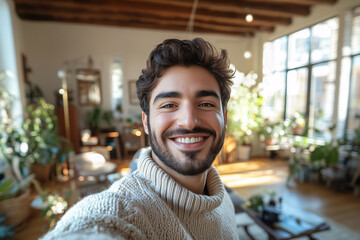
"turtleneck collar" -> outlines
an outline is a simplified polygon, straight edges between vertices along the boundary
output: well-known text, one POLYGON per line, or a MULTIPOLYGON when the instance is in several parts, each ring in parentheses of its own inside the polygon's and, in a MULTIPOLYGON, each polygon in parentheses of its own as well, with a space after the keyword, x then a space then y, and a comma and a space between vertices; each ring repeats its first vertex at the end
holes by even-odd
POLYGON ((183 187, 172 178, 153 161, 150 154, 151 150, 150 148, 142 152, 138 159, 138 168, 140 172, 154 184, 156 190, 160 196, 175 213, 180 217, 190 217, 193 215, 203 214, 211 211, 218 207, 222 203, 224 196, 224 188, 219 175, 215 167, 211 166, 208 171, 206 186, 209 195, 196 194, 183 187))

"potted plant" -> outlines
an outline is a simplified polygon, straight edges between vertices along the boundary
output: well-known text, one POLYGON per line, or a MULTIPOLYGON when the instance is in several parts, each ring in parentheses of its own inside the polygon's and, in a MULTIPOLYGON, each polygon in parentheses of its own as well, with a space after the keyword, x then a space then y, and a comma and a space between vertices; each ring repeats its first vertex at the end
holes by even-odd
POLYGON ((59 135, 57 117, 55 113, 55 107, 51 104, 47 103, 42 97, 38 101, 28 106, 26 112, 27 116, 25 122, 24 120, 23 128, 28 139, 32 139, 28 143, 28 150, 26 155, 27 161, 31 163, 31 169, 33 173, 35 173, 37 180, 42 181, 48 181, 51 176, 51 172, 53 165, 56 170, 57 165, 64 162, 71 150, 70 146, 66 138, 59 135))
POLYGON ((294 135, 302 135, 304 134, 305 126, 305 120, 304 116, 300 113, 299 112, 295 112, 288 120, 288 127, 290 127, 291 133, 294 135))
MULTIPOLYGON (((326 142, 321 145, 315 145, 313 150, 311 151, 310 155, 310 159, 312 163, 316 165, 320 168, 328 167, 334 165, 338 163, 339 155, 339 145, 340 147, 342 141, 340 140, 332 140, 334 141, 326 142)), ((337 125, 334 125, 327 130, 331 132, 335 130, 336 126, 337 125)))
POLYGON ((95 106, 93 109, 88 112, 86 117, 88 124, 89 127, 92 133, 92 135, 97 135, 100 133, 100 129, 102 122, 104 122, 110 127, 112 124, 113 118, 112 111, 103 111, 99 106, 95 106))
POLYGON ((49 223, 48 230, 54 229, 56 223, 64 212, 65 212, 68 206, 67 200, 69 199, 71 194, 71 190, 65 192, 64 196, 58 193, 51 193, 47 190, 43 190, 38 182, 34 182, 34 185, 39 195, 35 197, 31 203, 31 207, 35 209, 40 210, 40 217, 47 219, 49 223))
POLYGON ((231 97, 228 104, 228 112, 227 133, 235 137, 238 144, 237 151, 238 149, 238 158, 244 160, 249 159, 251 147, 251 137, 254 131, 258 131, 262 120, 261 108, 263 99, 260 95, 260 88, 256 84, 257 75, 254 73, 250 73, 246 75, 235 70, 235 75, 233 81, 234 83, 232 87, 231 97))
POLYGON ((0 214, 5 216, 4 225, 10 225, 15 226, 23 222, 30 214, 30 191, 28 187, 31 180, 34 176, 29 174, 28 168, 29 164, 26 159, 26 155, 28 144, 28 140, 21 128, 16 128, 12 122, 11 111, 13 97, 5 87, 4 81, 8 76, 4 73, 0 73, 0 156, 1 171, 0 184, 0 214))
POLYGON ((279 122, 270 122, 269 119, 265 119, 261 125, 259 129, 259 133, 261 138, 267 146, 269 145, 273 145, 279 143, 280 138, 285 134, 285 131, 284 131, 281 123, 279 122))

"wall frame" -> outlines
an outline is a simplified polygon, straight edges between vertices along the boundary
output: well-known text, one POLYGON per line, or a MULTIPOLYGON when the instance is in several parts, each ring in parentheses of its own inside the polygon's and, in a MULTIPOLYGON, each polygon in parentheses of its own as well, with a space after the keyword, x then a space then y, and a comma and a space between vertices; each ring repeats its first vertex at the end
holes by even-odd
POLYGON ((76 76, 78 92, 78 101, 79 105, 84 106, 89 106, 100 105, 101 103, 101 91, 100 72, 99 70, 91 69, 77 69, 76 72, 76 76))

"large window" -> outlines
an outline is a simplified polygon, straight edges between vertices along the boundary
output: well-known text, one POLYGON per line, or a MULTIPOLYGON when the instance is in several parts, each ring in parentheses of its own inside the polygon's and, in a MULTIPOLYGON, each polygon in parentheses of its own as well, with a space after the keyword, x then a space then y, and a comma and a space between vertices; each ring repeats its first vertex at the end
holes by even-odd
POLYGON ((360 7, 356 7, 352 12, 351 16, 347 20, 347 26, 351 26, 347 30, 350 34, 345 35, 343 50, 342 48, 343 57, 341 63, 341 72, 339 90, 338 115, 338 125, 339 127, 337 133, 338 137, 342 137, 345 132, 350 139, 353 137, 356 129, 360 129, 360 7))
POLYGON ((309 134, 313 136, 328 139, 332 136, 326 131, 332 124, 335 99, 335 84, 337 48, 339 21, 337 17, 328 20, 267 43, 264 46, 263 75, 264 97, 265 101, 264 112, 265 117, 273 121, 277 121, 287 118, 291 118, 295 113, 299 113, 303 115, 307 121, 307 127, 310 129, 309 134))

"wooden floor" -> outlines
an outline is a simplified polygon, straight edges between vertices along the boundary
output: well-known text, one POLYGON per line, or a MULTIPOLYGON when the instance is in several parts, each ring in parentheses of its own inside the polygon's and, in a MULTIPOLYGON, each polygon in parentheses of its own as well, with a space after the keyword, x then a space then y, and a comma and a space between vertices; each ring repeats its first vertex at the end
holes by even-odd
MULTIPOLYGON (((293 182, 289 185, 285 183, 288 173, 288 169, 286 161, 282 160, 254 159, 249 161, 227 164, 217 166, 224 183, 233 189, 245 199, 257 193, 262 193, 265 191, 274 190, 282 196, 284 203, 292 207, 301 208, 328 218, 360 234, 360 196, 355 196, 350 192, 343 192, 328 188, 322 184, 310 183, 305 183, 301 184, 293 182)), ((15 235, 14 239, 29 240, 37 239, 46 232, 45 228, 47 224, 45 220, 39 217, 39 211, 34 210, 31 219, 24 224, 15 235)), ((63 183, 50 183, 45 186, 51 190, 62 193, 70 189, 73 193, 69 204, 75 203, 83 195, 78 190, 73 181, 63 183)), ((123 170, 128 167, 129 161, 124 161, 120 163, 117 160, 118 166, 118 171, 123 170)), ((103 188, 99 186, 100 191, 103 188)))
POLYGON ((253 159, 251 161, 245 162, 222 165, 217 167, 225 184, 232 188, 245 199, 255 194, 273 190, 277 192, 282 197, 283 201, 288 207, 299 208, 323 216, 332 220, 341 225, 346 227, 359 234, 360 234, 360 196, 356 196, 349 190, 340 190, 333 188, 329 188, 321 183, 299 183, 293 181, 286 185, 286 179, 288 175, 288 168, 285 160, 253 159))

